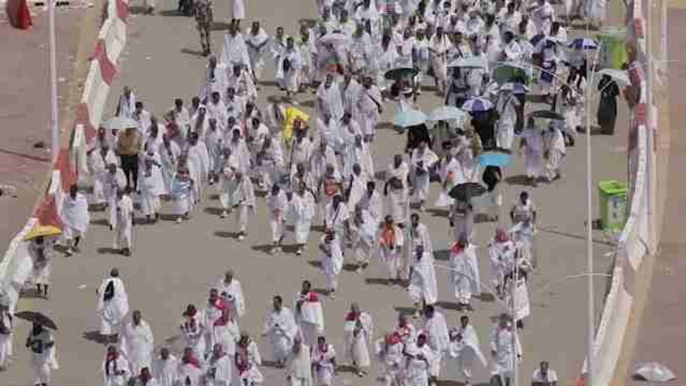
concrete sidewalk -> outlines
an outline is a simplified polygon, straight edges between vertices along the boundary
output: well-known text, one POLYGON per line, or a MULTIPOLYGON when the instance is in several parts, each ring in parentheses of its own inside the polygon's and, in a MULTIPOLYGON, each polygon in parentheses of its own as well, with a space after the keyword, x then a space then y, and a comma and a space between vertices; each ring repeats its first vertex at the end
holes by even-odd
MULTIPOLYGON (((686 185, 683 181, 683 165, 686 160, 686 134, 675 125, 669 134, 669 164, 665 179, 658 186, 665 191, 666 197, 660 244, 655 260, 646 262, 652 265, 652 273, 648 273, 649 288, 637 331, 638 336, 629 338, 636 341, 629 367, 617 376, 625 381, 624 384, 639 385, 646 383, 631 379, 630 372, 637 363, 655 361, 665 364, 679 377, 685 377, 686 358, 682 353, 686 343, 686 335, 683 331, 683 317, 686 312, 686 288, 683 284, 683 279, 686 275, 686 261, 683 257, 686 252, 683 231, 686 227, 686 217, 683 211, 683 203, 686 198, 686 185)), ((670 121, 674 123, 682 122, 686 117, 686 111, 681 109, 684 105, 682 87, 686 87, 686 68, 683 64, 686 60, 686 44, 681 36, 686 25, 686 8, 681 4, 670 2, 668 21, 669 83, 670 121)))
MULTIPOLYGON (((11 240, 24 225, 31 214, 37 197, 43 193, 44 183, 50 167, 50 103, 48 25, 47 12, 40 8, 32 8, 33 27, 25 31, 12 28, 5 16, 4 7, 0 14, 0 126, 0 184, 16 186, 18 197, 0 196, 0 212, 3 216, 0 222, 0 260, 11 240), (46 148, 35 148, 34 144, 41 140, 46 148)), ((58 7, 56 11, 56 47, 58 86, 58 99, 63 141, 68 140, 68 135, 64 135, 73 120, 72 107, 74 101, 79 102, 88 56, 92 50, 99 26, 98 10, 101 2, 97 0, 92 8, 58 7)))

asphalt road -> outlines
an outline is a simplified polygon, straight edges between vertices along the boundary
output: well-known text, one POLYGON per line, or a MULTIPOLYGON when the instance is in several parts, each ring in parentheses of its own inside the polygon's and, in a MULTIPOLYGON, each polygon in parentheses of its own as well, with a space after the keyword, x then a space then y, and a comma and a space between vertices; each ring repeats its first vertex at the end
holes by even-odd
MULTIPOLYGON (((60 369, 54 372, 54 385, 94 385, 102 383, 101 366, 105 348, 90 339, 98 327, 95 290, 111 267, 119 267, 128 291, 131 309, 141 309, 160 345, 168 339, 178 348, 178 325, 183 307, 190 302, 202 307, 209 284, 215 282, 226 269, 233 268, 242 284, 247 300, 247 312, 240 326, 258 340, 264 357, 269 357, 269 348, 258 337, 273 294, 281 294, 289 303, 303 279, 310 279, 317 288, 325 287, 325 278, 313 262, 319 259, 315 246, 321 234, 312 233, 307 253, 300 257, 288 252, 275 257, 265 253, 269 231, 263 199, 259 199, 257 214, 251 219, 249 237, 240 243, 229 235, 237 229, 233 221, 219 219, 219 203, 209 194, 196 209, 192 221, 179 225, 165 220, 154 226, 135 227, 133 257, 127 258, 111 254, 112 235, 106 226, 104 213, 94 213, 82 253, 69 258, 57 257, 53 265, 53 283, 50 301, 26 298, 20 301, 19 310, 33 308, 47 312, 55 318, 61 329, 56 336, 60 369)), ((578 374, 584 357, 586 337, 586 281, 582 279, 558 280, 585 271, 585 153, 582 135, 577 147, 569 149, 561 181, 533 189, 519 185, 523 171, 523 159, 506 171, 504 202, 509 205, 523 189, 530 190, 539 209, 540 229, 538 244, 539 268, 531 278, 532 315, 521 335, 524 351, 520 380, 527 379, 540 360, 549 360, 563 381, 571 381, 578 374)), ((116 99, 124 85, 130 85, 149 110, 160 116, 178 96, 188 101, 200 89, 206 60, 194 54, 200 47, 193 20, 174 15, 175 2, 164 0, 158 2, 158 16, 135 16, 131 19, 128 46, 122 61, 122 70, 111 92, 108 112, 113 112, 116 99)), ((374 316, 377 336, 393 327, 398 312, 412 306, 407 292, 400 288, 377 284, 386 272, 375 259, 369 269, 361 275, 346 270, 342 274, 336 300, 324 299, 326 334, 342 353, 343 317, 351 301, 357 301, 374 316)), ((620 101, 619 133, 613 137, 593 136, 594 182, 594 213, 599 214, 596 183, 610 179, 625 180, 627 107, 620 101)), ((270 35, 279 26, 284 26, 287 33, 296 33, 298 20, 315 18, 314 1, 283 0, 277 10, 268 0, 253 0, 247 4, 248 20, 260 19, 270 35)), ((27 324, 19 323, 16 333, 17 362, 0 377, 3 385, 28 385, 28 355, 22 344, 27 332, 27 324)), ((376 170, 383 170, 394 154, 401 151, 405 139, 384 125, 373 147, 376 170)), ((482 349, 486 352, 492 317, 500 312, 499 305, 485 298, 473 301, 476 311, 469 313, 482 341, 482 349)), ((430 229, 439 265, 450 240, 445 219, 428 210, 421 218, 430 229)), ((439 308, 445 315, 450 326, 457 326, 460 314, 455 310, 446 270, 437 270, 439 286, 439 308)), ((495 229, 494 223, 480 223, 476 230, 482 280, 491 278, 486 246, 495 229)), ((595 232, 596 272, 608 273, 615 247, 603 233, 595 232)), ((369 376, 362 380, 349 373, 340 373, 336 384, 374 385, 377 364, 369 376)), ((267 386, 284 384, 285 375, 282 370, 263 368, 267 386)), ((596 311, 599 316, 607 282, 600 277, 595 286, 596 311)), ((442 103, 427 90, 419 103, 426 112, 442 103)), ((217 3, 216 20, 227 21, 230 17, 230 3, 217 3)), ((260 102, 279 92, 271 85, 261 90, 260 102)), ((474 375, 474 382, 487 382, 488 370, 480 369, 474 375)), ((214 31, 213 46, 219 48, 225 31, 214 31)), ((299 96, 304 106, 311 106, 313 95, 299 96)), ((457 379, 447 366, 442 378, 457 379)), ((439 188, 433 184, 431 202, 435 199, 439 188)), ((273 78, 273 68, 268 68, 265 79, 273 78)))

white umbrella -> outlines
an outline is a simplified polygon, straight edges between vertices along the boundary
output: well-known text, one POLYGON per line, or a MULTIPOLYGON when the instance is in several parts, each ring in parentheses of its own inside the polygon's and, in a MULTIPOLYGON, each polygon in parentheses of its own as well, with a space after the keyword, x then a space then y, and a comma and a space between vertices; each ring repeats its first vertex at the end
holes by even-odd
POLYGON ((138 122, 130 118, 124 117, 114 117, 109 120, 106 125, 108 129, 113 130, 124 130, 130 128, 136 128, 139 126, 138 122))
POLYGON ((337 32, 333 32, 325 35, 319 39, 319 43, 322 44, 330 44, 335 45, 345 43, 347 43, 349 40, 348 36, 344 34, 337 32))
POLYGON ((626 71, 619 70, 608 68, 607 69, 603 69, 597 72, 597 75, 606 75, 612 78, 618 85, 623 86, 627 86, 631 83, 628 75, 626 71))
POLYGON ((448 63, 447 67, 450 68, 458 67, 468 69, 486 69, 488 65, 485 59, 480 57, 469 57, 467 58, 461 58, 448 63))
POLYGON ((665 366, 657 362, 649 362, 645 363, 642 363, 636 366, 634 373, 634 375, 639 377, 647 381, 652 382, 667 382, 676 379, 676 377, 672 371, 665 366))

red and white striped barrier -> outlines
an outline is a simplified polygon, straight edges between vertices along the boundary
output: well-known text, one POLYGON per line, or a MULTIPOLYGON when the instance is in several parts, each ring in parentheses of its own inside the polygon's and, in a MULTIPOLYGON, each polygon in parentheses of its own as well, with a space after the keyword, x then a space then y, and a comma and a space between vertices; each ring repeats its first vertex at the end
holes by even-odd
POLYGON ((106 5, 108 17, 101 27, 88 70, 80 103, 76 111, 70 147, 61 149, 51 172, 49 188, 39 200, 33 216, 11 242, 0 264, 0 293, 9 304, 10 309, 13 313, 22 287, 31 273, 32 263, 27 250, 27 243, 22 239, 37 225, 51 225, 59 228, 63 227, 60 217, 62 203, 68 193, 70 186, 87 173, 86 160, 87 145, 96 134, 111 85, 117 73, 117 62, 126 45, 127 21, 129 12, 127 0, 109 0, 106 5))

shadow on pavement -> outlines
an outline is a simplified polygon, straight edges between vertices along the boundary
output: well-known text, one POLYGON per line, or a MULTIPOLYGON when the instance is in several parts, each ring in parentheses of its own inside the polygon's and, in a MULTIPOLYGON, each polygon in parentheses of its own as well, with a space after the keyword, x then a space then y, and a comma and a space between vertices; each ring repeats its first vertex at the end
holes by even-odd
POLYGON ((121 255, 120 251, 116 249, 109 247, 99 247, 101 248, 97 248, 97 252, 100 254, 119 255, 121 255))
POLYGON ((223 210, 222 208, 214 207, 207 207, 203 209, 203 211, 204 213, 209 214, 215 216, 219 216, 222 214, 223 210))
POLYGON ((389 286, 393 284, 391 280, 386 278, 368 278, 366 279, 365 280, 366 284, 373 285, 380 285, 389 286))
POLYGON ((184 48, 179 51, 183 54, 185 54, 198 57, 204 57, 204 55, 202 51, 200 50, 185 48, 184 48))
POLYGON ((103 345, 108 343, 106 337, 100 334, 100 332, 96 330, 92 330, 94 331, 88 331, 83 333, 83 338, 88 341, 103 345))
POLYGON ((308 263, 310 266, 320 269, 324 268, 321 262, 317 260, 309 260, 308 263))
MULTIPOLYGON (((216 231, 215 231, 214 234, 215 236, 223 238, 228 238, 237 239, 239 235, 239 232, 216 231)), ((253 249, 256 249, 254 246, 253 249)))

